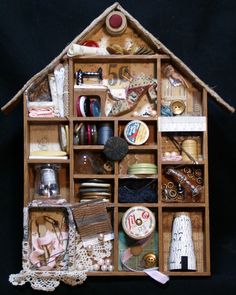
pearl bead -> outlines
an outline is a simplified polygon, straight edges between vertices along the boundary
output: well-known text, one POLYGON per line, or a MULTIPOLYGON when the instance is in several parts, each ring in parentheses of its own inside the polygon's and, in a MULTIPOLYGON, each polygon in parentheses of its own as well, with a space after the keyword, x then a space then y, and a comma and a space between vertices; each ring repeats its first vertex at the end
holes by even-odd
POLYGON ((78 270, 81 271, 84 269, 83 265, 82 264, 78 264, 77 267, 78 270))
POLYGON ((104 265, 104 259, 100 258, 97 262, 99 266, 100 264, 100 266, 104 265))
POLYGON ((177 157, 177 152, 173 151, 172 153, 171 151, 171 156, 175 157, 176 155, 177 157))
POLYGON ((114 271, 114 266, 112 265, 108 265, 107 268, 108 271, 110 272, 114 271))
POLYGON ((93 271, 94 270, 93 265, 91 265, 88 267, 88 271, 93 271))
POLYGON ((102 272, 103 271, 107 271, 108 267, 107 269, 107 265, 103 264, 101 267, 102 272))
POLYGON ((165 152, 164 155, 166 157, 170 156, 170 152, 165 152))
POLYGON ((101 241, 105 240, 104 239, 104 234, 102 233, 101 232, 98 236, 98 240, 101 241))
POLYGON ((99 264, 95 263, 93 266, 93 270, 96 271, 98 271, 100 268, 99 264))
POLYGON ((111 259, 107 258, 106 260, 105 258, 105 265, 110 265, 111 263, 111 259))
POLYGON ((87 251, 89 255, 91 254, 93 250, 93 246, 92 245, 88 245, 86 248, 87 251))

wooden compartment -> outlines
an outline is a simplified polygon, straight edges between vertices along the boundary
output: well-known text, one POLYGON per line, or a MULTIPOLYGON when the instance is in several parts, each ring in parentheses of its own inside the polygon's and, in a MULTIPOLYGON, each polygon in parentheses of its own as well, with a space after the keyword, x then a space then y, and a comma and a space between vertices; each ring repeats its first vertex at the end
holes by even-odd
POLYGON ((170 166, 166 165, 163 165, 162 171, 161 195, 162 202, 177 202, 203 203, 205 199, 204 196, 204 165, 179 165, 181 166, 175 165, 170 166), (168 171, 169 168, 174 170, 173 173, 179 173, 179 178, 176 178, 173 174, 169 174, 168 171))
POLYGON ((207 222, 205 218, 205 208, 173 208, 165 208, 162 213, 162 237, 159 238, 162 239, 163 255, 163 260, 164 264, 163 266, 163 270, 171 275, 209 275, 210 270, 209 267, 209 246, 207 238, 208 236, 207 232, 208 228, 207 222), (192 228, 192 238, 194 246, 194 251, 196 259, 196 271, 181 271, 183 270, 175 271, 170 271, 168 267, 168 263, 170 246, 172 229, 172 226, 174 218, 179 212, 186 212, 190 216, 192 228))
MULTIPOLYGON (((98 103, 98 104, 100 107, 101 114, 98 116, 98 115, 95 117, 101 117, 105 116, 105 107, 107 95, 107 89, 102 87, 100 88, 95 86, 92 88, 87 88, 83 86, 80 87, 80 86, 75 85, 74 88, 74 97, 73 112, 73 116, 77 117, 81 117, 84 115, 80 114, 80 116, 77 111, 77 101, 80 96, 85 96, 90 98, 97 99, 98 103)), ((90 113, 88 117, 94 117, 91 112, 90 113)), ((90 103, 90 109, 91 111, 91 107, 92 107, 90 103)))
POLYGON ((172 162, 176 161, 177 164, 183 162, 193 162, 193 160, 200 162, 204 160, 203 155, 203 133, 197 132, 191 132, 193 133, 185 132, 179 132, 177 133, 168 132, 162 134, 162 139, 161 148, 162 146, 161 154, 163 162, 172 162), (193 158, 189 158, 182 149, 183 147, 186 151, 193 158), (175 155, 181 155, 177 161, 175 155))
POLYGON ((61 208, 51 208, 31 208, 29 211, 29 240, 30 254, 28 258, 32 270, 41 271, 60 271, 68 269, 68 255, 69 233, 69 226, 67 213, 65 209, 61 208))
POLYGON ((191 83, 188 78, 187 78, 182 74, 172 65, 168 63, 162 63, 162 83, 161 87, 162 91, 161 96, 161 102, 163 106, 169 107, 174 115, 193 116, 202 116, 203 112, 203 102, 201 92, 195 87, 191 83), (174 76, 177 79, 173 79, 174 76), (169 69, 166 67, 169 66, 169 69))
POLYGON ((74 154, 74 174, 90 174, 88 175, 113 174, 114 172, 114 162, 110 161, 107 160, 102 152, 90 151, 80 150, 76 150, 74 154))
POLYGON ((99 180, 91 178, 87 179, 83 179, 75 179, 74 184, 74 194, 75 202, 79 202, 89 200, 96 200, 102 199, 103 201, 113 203, 114 201, 114 180, 112 179, 100 178, 99 180), (91 192, 90 195, 88 191, 86 194, 86 189, 91 192), (87 184, 89 183, 93 183, 91 185, 87 184))
MULTIPOLYGON (((122 225, 122 219, 125 213, 129 208, 119 208, 118 218, 119 222, 118 231, 118 270, 130 274, 142 275, 141 271, 147 267, 146 265, 145 258, 149 254, 154 256, 156 260, 153 265, 153 267, 159 266, 158 259, 159 252, 158 245, 158 238, 159 240, 158 231, 158 223, 156 223, 155 228, 151 235, 150 235, 144 239, 140 240, 136 240, 128 236, 124 231, 122 225), (130 258, 126 261, 126 256, 131 252, 130 258)), ((157 208, 150 208, 146 207, 152 212, 155 217, 156 221, 158 220, 157 208)))
MULTIPOLYGON (((74 87, 74 115, 76 115, 76 111, 75 105, 78 95, 95 94, 99 95, 101 98, 101 110, 102 116, 110 116, 110 112, 113 105, 118 97, 124 100, 125 92, 128 89, 131 78, 140 75, 140 73, 149 77, 152 79, 156 80, 157 74, 156 62, 155 58, 141 59, 135 57, 126 59, 109 57, 100 57, 97 61, 96 58, 90 59, 85 57, 81 59, 74 59, 73 68, 73 77, 75 73, 80 70, 83 72, 97 72, 101 67, 103 80, 101 81, 97 79, 86 79, 83 85, 76 85, 76 78, 73 79, 74 87), (109 91, 106 90, 108 86, 109 91)), ((147 91, 138 101, 134 108, 128 113, 122 115, 131 116, 133 115, 140 116, 146 113, 148 108, 155 111, 155 115, 157 110, 156 99, 151 98, 147 91)))
POLYGON ((54 159, 63 160, 67 160, 69 157, 69 149, 70 145, 69 140, 69 127, 67 121, 61 120, 49 120, 41 119, 35 120, 30 119, 29 124, 27 129, 28 133, 28 145, 25 152, 29 154, 28 155, 29 159, 34 160, 47 159, 56 160, 54 159))
MULTIPOLYGON (((43 196, 39 194, 36 190, 37 173, 39 173, 38 168, 44 166, 48 164, 48 162, 39 161, 41 162, 39 163, 29 163, 28 166, 29 173, 29 177, 28 181, 26 180, 27 189, 26 194, 28 201, 28 202, 36 199, 40 199, 45 200, 49 198, 50 200, 50 196, 43 196)), ((59 191, 59 193, 55 196, 51 198, 62 198, 67 200, 68 201, 70 200, 69 187, 70 187, 69 176, 69 167, 68 163, 63 163, 53 162, 53 160, 50 160, 50 164, 54 164, 57 168, 56 172, 57 172, 58 177, 59 191)))
POLYGON ((143 173, 133 174, 128 174, 128 170, 131 165, 136 164, 145 163, 157 165, 157 151, 153 150, 142 150, 136 149, 138 150, 131 150, 119 163, 119 174, 121 178, 124 177, 148 177, 146 178, 152 177, 157 178, 157 174, 147 174, 143 173))
POLYGON ((128 179, 119 179, 118 188, 118 202, 122 205, 132 203, 151 203, 156 204, 158 199, 157 194, 157 189, 158 185, 157 183, 157 179, 133 179, 135 178, 130 179, 126 178, 128 179))
POLYGON ((75 120, 73 126, 73 146, 74 150, 78 149, 82 149, 87 150, 87 149, 98 150, 104 150, 104 143, 111 137, 115 135, 114 121, 107 118, 106 120, 99 118, 93 118, 93 120, 81 118, 80 120, 75 120))

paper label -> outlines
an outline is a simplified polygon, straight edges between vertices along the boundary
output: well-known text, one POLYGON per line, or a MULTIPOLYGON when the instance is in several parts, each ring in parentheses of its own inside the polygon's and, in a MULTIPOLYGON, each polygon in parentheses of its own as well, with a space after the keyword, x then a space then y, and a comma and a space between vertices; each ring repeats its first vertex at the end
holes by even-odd
POLYGON ((184 116, 168 117, 164 117, 164 116, 158 118, 158 128, 159 132, 165 132, 186 131, 206 131, 207 127, 206 118, 205 116, 184 116))

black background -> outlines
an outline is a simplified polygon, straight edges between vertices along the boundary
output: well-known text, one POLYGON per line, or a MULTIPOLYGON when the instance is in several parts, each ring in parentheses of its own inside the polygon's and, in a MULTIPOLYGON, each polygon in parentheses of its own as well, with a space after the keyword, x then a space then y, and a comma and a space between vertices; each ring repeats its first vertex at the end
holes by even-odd
MULTIPOLYGON (((236 165, 235 115, 230 114, 210 100, 209 105, 209 165, 210 189, 211 256, 212 276, 205 278, 172 278, 167 286, 162 286, 149 278, 101 277, 95 278, 89 277, 83 285, 71 288, 62 284, 56 289, 55 294, 106 294, 176 294, 231 294, 236 294, 236 232, 235 227, 236 165)), ((218 92, 231 105, 236 106, 236 32, 236 1, 185 0, 181 1, 157 0, 132 1, 120 1, 121 5, 147 29, 179 57, 204 81, 218 92)), ((4 105, 33 75, 43 68, 62 51, 65 46, 80 33, 113 2, 109 1, 76 0, 72 1, 44 0, 0 0, 0 106, 4 105)), ((0 294, 23 294, 40 293, 30 289, 28 284, 21 287, 13 287, 8 281, 9 274, 19 272, 21 267, 22 212, 23 204, 23 129, 22 102, 8 116, 0 114, 0 154, 1 160, 0 181, 0 294)))

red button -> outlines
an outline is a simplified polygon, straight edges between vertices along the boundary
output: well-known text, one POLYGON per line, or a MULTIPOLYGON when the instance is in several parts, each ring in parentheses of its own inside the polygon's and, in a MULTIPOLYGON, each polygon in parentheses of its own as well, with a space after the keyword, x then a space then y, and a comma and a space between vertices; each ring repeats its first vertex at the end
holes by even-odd
POLYGON ((109 22, 110 26, 113 28, 119 28, 121 26, 122 22, 122 18, 121 16, 117 14, 114 14, 110 17, 109 22))

